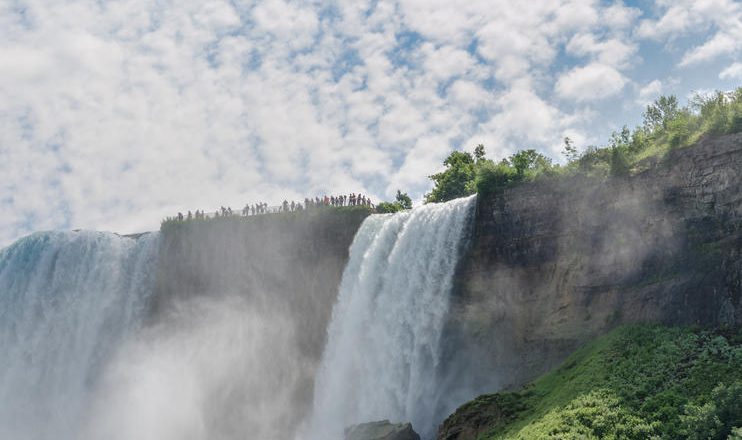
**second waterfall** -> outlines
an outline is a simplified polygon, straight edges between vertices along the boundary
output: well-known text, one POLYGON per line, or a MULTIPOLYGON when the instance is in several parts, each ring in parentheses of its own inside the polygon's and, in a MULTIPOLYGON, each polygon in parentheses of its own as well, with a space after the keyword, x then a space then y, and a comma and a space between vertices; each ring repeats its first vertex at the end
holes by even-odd
POLYGON ((424 438, 430 436, 435 425, 434 412, 439 397, 436 377, 440 359, 440 340, 447 313, 454 272, 469 233, 475 198, 469 197, 442 204, 428 204, 410 211, 391 215, 375 215, 366 219, 357 234, 350 250, 350 259, 344 273, 339 295, 328 331, 328 341, 316 382, 313 415, 308 427, 310 440, 338 440, 342 438, 344 428, 352 424, 385 419, 393 421, 410 421, 424 438))

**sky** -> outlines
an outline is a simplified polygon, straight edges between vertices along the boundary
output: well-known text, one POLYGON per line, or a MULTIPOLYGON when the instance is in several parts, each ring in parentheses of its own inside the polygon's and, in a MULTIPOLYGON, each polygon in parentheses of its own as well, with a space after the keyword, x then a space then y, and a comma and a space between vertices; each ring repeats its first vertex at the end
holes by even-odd
POLYGON ((399 0, 255 1, 189 0, 41 1, 5 0, 0 9, 0 247, 34 231, 79 228, 131 233, 157 229, 162 218, 180 211, 242 206, 259 201, 273 205, 314 195, 362 192, 376 200, 391 199, 398 188, 418 201, 432 187, 427 176, 441 169, 443 159, 454 149, 472 151, 475 145, 484 143, 489 158, 498 160, 524 148, 535 148, 559 161, 563 138, 568 135, 579 148, 604 144, 613 130, 640 123, 642 110, 660 94, 676 94, 682 102, 693 94, 742 86, 742 2, 738 0, 676 0, 609 2, 586 0, 399 0))

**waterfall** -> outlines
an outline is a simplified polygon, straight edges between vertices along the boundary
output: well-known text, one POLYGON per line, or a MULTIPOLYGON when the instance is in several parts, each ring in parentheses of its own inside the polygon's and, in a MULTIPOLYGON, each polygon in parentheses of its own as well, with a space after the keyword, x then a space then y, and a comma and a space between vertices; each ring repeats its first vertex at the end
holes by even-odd
POLYGON ((148 234, 136 239, 98 232, 49 232, 33 234, 0 251, 0 392, 0 438, 32 440, 51 439, 80 439, 79 431, 89 409, 90 395, 108 359, 125 336, 139 326, 152 286, 157 246, 157 234, 148 234))
POLYGON ((448 308, 452 279, 467 231, 476 198, 470 197, 441 204, 428 204, 412 210, 392 215, 372 215, 364 221, 353 242, 329 328, 327 344, 316 382, 313 414, 309 423, 307 437, 313 440, 337 440, 342 438, 343 429, 351 424, 376 420, 409 421, 426 438, 431 436, 435 427, 434 412, 439 398, 436 375, 440 359, 440 339, 448 308))

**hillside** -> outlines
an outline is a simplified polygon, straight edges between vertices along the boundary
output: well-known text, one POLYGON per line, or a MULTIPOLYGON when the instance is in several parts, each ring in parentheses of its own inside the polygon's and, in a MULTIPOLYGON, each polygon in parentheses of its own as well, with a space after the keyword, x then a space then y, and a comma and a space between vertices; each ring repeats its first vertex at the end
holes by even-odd
POLYGON ((683 328, 654 326, 630 326, 620 328, 596 340, 574 353, 557 369, 518 391, 484 395, 462 406, 441 425, 437 440, 500 439, 650 439, 742 439, 742 372, 742 334, 738 331, 706 331, 683 328))

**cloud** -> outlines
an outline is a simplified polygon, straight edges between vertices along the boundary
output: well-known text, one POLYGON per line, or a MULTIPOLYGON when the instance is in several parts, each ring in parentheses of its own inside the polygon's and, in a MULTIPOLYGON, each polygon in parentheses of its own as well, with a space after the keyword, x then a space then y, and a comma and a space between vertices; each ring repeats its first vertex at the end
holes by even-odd
POLYGON ((685 51, 678 66, 684 67, 712 60, 721 56, 738 54, 742 49, 742 4, 734 0, 706 0, 702 1, 688 0, 671 1, 661 1, 659 7, 662 12, 660 17, 656 19, 644 19, 637 30, 638 37, 661 41, 665 40, 673 42, 688 35, 697 34, 702 34, 705 39, 704 43, 693 45, 685 51))
POLYGON ((742 47, 742 43, 734 37, 723 33, 719 33, 702 45, 695 48, 685 54, 682 59, 680 65, 685 66, 709 60, 724 54, 728 54, 736 52, 738 48, 742 47))
POLYGON ((602 41, 596 41, 595 36, 587 33, 581 33, 572 37, 566 46, 567 53, 578 56, 591 56, 597 61, 605 65, 609 65, 618 68, 622 68, 627 67, 631 58, 637 52, 637 45, 624 42, 617 38, 613 38, 602 41))
POLYGON ((737 62, 732 64, 723 70, 719 75, 719 79, 733 79, 742 80, 742 63, 737 62))
POLYGON ((418 199, 431 187, 426 176, 436 171, 451 148, 469 148, 482 141, 495 160, 525 146, 557 155, 564 134, 592 141, 599 138, 610 122, 598 110, 606 98, 633 103, 637 96, 622 93, 641 63, 641 37, 671 41, 673 33, 714 30, 685 53, 688 64, 729 55, 729 38, 735 39, 739 6, 729 0, 660 2, 659 13, 595 0, 536 0, 532 2, 415 0, 314 2, 279 0, 232 2, 221 0, 162 2, 127 0, 92 5, 82 0, 71 0, 62 4, 30 1, 21 5, 8 1, 0 6, 0 208, 0 245, 37 229, 86 228, 132 232, 157 228, 162 217, 190 209, 213 210, 222 205, 240 206, 260 201, 271 203, 334 192, 365 192, 377 200, 392 197, 398 187, 418 199))
POLYGON ((591 101, 603 99, 618 94, 623 88, 627 80, 621 73, 614 68, 608 65, 595 62, 581 67, 577 67, 561 75, 557 81, 555 87, 556 94, 564 99, 573 100, 579 102, 591 101))
POLYGON ((632 7, 626 7, 622 2, 618 2, 605 9, 602 14, 602 19, 609 28, 614 29, 625 29, 631 27, 642 13, 640 9, 632 7))
POLYGON ((639 90, 637 102, 641 105, 644 106, 650 103, 661 93, 663 86, 662 81, 655 79, 644 86, 639 90))

